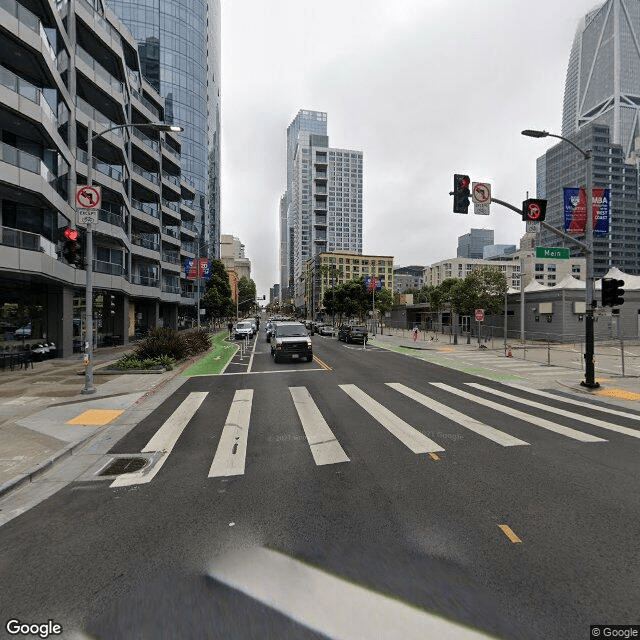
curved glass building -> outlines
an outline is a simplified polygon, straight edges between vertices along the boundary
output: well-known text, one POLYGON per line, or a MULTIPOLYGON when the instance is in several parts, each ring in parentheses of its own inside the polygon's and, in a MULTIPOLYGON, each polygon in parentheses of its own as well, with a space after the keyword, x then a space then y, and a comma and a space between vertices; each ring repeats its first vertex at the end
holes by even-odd
POLYGON ((640 4, 640 0, 609 0, 588 13, 578 27, 570 55, 566 79, 563 110, 562 135, 569 136, 590 123, 606 125, 610 128, 611 142, 622 146, 624 155, 628 156, 634 147, 634 140, 640 133, 640 4))
POLYGON ((137 42, 142 72, 150 83, 165 99, 165 121, 183 126, 181 165, 182 175, 193 184, 197 193, 193 206, 197 213, 202 255, 219 258, 220 231, 220 0, 140 0, 134 3, 127 0, 110 0, 110 4, 118 16, 130 30, 137 42))

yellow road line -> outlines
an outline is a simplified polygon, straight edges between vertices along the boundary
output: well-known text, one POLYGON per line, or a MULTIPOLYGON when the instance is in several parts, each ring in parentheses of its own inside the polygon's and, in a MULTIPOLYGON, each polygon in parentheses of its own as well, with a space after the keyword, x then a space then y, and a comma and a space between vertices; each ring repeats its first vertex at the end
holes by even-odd
POLYGON ((434 460, 436 461, 440 460, 440 459, 437 454, 433 453, 429 453, 428 455, 434 460))
POLYGON ((122 415, 123 410, 90 409, 89 409, 71 420, 70 419, 66 424, 86 425, 105 425, 117 418, 121 413, 122 415))
POLYGON ((323 369, 328 370, 332 370, 330 366, 324 362, 315 355, 313 357, 314 359, 323 369))
POLYGON ((522 543, 522 541, 513 531, 509 526, 505 524, 501 524, 499 527, 512 543, 522 543))

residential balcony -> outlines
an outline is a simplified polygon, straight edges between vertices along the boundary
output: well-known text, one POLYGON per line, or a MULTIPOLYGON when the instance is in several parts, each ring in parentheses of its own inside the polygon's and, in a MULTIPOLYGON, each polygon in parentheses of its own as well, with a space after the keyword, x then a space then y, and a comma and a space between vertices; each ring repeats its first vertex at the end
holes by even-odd
POLYGON ((138 274, 132 274, 130 280, 132 284, 140 285, 150 287, 158 288, 160 283, 159 278, 150 276, 145 276, 138 274))
POLYGON ((96 83, 100 88, 104 89, 106 84, 107 93, 123 96, 123 83, 114 77, 87 52, 79 46, 76 47, 76 62, 79 60, 84 64, 77 67, 96 83), (82 68, 86 65, 86 68, 82 68))

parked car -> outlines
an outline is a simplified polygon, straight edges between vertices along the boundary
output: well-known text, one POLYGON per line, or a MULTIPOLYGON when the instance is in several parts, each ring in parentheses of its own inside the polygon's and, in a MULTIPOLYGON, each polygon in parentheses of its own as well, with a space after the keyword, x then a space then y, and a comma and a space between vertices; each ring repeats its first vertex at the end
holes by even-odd
POLYGON ((31 337, 32 333, 32 330, 31 323, 28 324, 23 326, 17 329, 14 333, 14 337, 16 338, 21 337, 19 338, 26 337, 31 337))
POLYGON ((338 335, 338 340, 341 340, 347 343, 358 342, 365 344, 368 340, 368 332, 365 326, 359 325, 343 325, 339 328, 338 335))
POLYGON ((312 343, 305 325, 299 322, 280 322, 275 325, 271 339, 271 353, 276 363, 286 358, 296 360, 305 358, 310 363, 313 358, 312 343))
POLYGON ((324 324, 319 326, 318 331, 319 334, 325 336, 333 336, 334 332, 334 328, 333 325, 329 324, 324 324))
POLYGON ((241 321, 236 324, 234 332, 235 339, 242 339, 253 336, 253 327, 251 321, 241 321))

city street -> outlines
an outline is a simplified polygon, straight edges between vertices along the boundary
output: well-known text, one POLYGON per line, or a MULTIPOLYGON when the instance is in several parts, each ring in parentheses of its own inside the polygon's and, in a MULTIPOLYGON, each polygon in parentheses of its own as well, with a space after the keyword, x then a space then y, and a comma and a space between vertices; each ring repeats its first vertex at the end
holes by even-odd
POLYGON ((588 638, 590 624, 637 624, 640 599, 638 544, 640 413, 557 391, 553 387, 530 389, 419 360, 375 346, 347 345, 331 337, 313 336, 314 362, 274 363, 262 330, 220 375, 190 377, 155 410, 114 445, 82 478, 0 527, 0 607, 5 621, 60 624, 64 638, 483 638, 588 638), (113 457, 136 456, 147 463, 143 469, 117 476, 97 475, 113 457))

